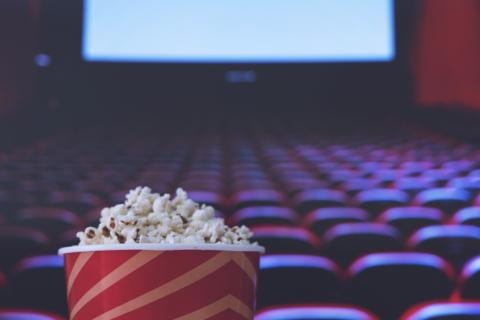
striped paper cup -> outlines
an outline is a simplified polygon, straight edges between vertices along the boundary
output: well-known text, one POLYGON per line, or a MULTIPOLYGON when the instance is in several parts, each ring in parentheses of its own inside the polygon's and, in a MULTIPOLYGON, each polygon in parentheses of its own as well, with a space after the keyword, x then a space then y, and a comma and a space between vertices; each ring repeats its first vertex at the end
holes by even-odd
POLYGON ((67 284, 67 291, 70 314, 70 319, 122 319, 201 320, 205 319, 226 320, 254 319, 257 275, 260 255, 264 252, 264 248, 254 245, 233 245, 211 244, 186 245, 148 244, 114 244, 109 245, 74 246, 60 249, 59 254, 64 255, 67 284))

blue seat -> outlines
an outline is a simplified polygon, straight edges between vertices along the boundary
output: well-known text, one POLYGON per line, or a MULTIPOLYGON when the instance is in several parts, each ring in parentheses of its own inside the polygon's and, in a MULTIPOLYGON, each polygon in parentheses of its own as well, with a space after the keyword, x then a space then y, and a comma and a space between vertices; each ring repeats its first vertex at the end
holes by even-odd
POLYGON ((434 166, 432 162, 424 161, 406 161, 408 162, 404 162, 401 166, 402 169, 409 171, 410 175, 415 175, 420 174, 425 171, 430 169, 434 166))
POLYGON ((311 212, 304 218, 303 222, 303 226, 310 229, 313 232, 319 236, 322 236, 327 230, 336 225, 343 223, 364 222, 368 222, 368 213, 364 210, 360 208, 350 207, 334 207, 330 208, 323 208, 317 209, 311 212))
POLYGON ((401 320, 476 320, 480 319, 480 302, 436 302, 434 303, 428 303, 424 305, 417 306, 408 311, 402 316, 401 320))
POLYGON ((41 231, 49 235, 56 235, 72 228, 79 228, 81 221, 79 217, 73 213, 65 209, 42 207, 29 207, 19 210, 15 219, 16 224, 27 227, 30 227, 41 231))
POLYGON ((285 207, 267 206, 259 206, 257 207, 250 207, 242 209, 234 213, 234 214, 231 218, 232 225, 245 225, 251 227, 251 226, 268 224, 273 225, 294 225, 297 219, 296 215, 294 211, 290 209, 285 207))
POLYGON ((311 253, 316 251, 320 244, 319 239, 312 233, 305 229, 296 227, 276 226, 262 226, 251 228, 254 235, 252 239, 254 241, 258 241, 261 245, 265 246, 268 254, 279 253, 311 253))
POLYGON ((471 225, 475 226, 480 227, 480 207, 478 206, 476 207, 470 207, 464 208, 456 212, 451 221, 457 224, 471 225))
POLYGON ((189 190, 188 193, 188 197, 198 203, 203 204, 209 205, 219 210, 223 209, 225 204, 225 201, 223 197, 220 193, 211 191, 199 190, 192 190, 194 191, 189 190))
POLYGON ((361 305, 377 314, 382 319, 398 319, 407 307, 430 300, 447 299, 453 291, 454 285, 454 270, 444 259, 434 255, 425 253, 377 253, 368 255, 358 259, 349 267, 348 272, 347 286, 345 295, 347 300, 357 305, 361 305))
POLYGON ((404 236, 408 236, 412 233, 423 227, 433 225, 439 225, 445 220, 445 216, 441 210, 435 208, 421 207, 398 207, 387 209, 379 218, 379 222, 388 224, 394 227, 401 232, 404 236))
POLYGON ((326 207, 341 207, 346 205, 347 199, 346 195, 342 192, 337 190, 327 189, 313 189, 309 190, 305 190, 297 194, 293 199, 295 207, 300 213, 305 214, 315 209, 326 207))
POLYGON ((43 253, 48 247, 50 243, 48 237, 43 233, 34 229, 24 227, 20 227, 4 225, 0 227, 0 252, 3 252, 0 256, 0 265, 7 269, 20 259, 26 256, 43 253))
POLYGON ((456 177, 457 177, 458 171, 453 169, 449 168, 451 169, 431 169, 427 170, 422 173, 422 176, 427 178, 433 181, 440 187, 445 185, 452 179, 456 177))
POLYGON ((460 291, 462 299, 480 299, 480 256, 477 256, 468 261, 464 266, 461 273, 460 280, 460 285, 461 289, 460 291))
POLYGON ((474 195, 478 195, 480 191, 480 177, 458 177, 449 181, 449 183, 447 184, 447 188, 448 187, 467 190, 473 194, 474 195))
POLYGON ((66 318, 51 313, 38 311, 29 310, 15 309, 0 309, 0 320, 62 320, 66 318))
POLYGON ((357 194, 355 198, 355 202, 362 208, 369 212, 372 216, 376 216, 385 210, 392 207, 404 206, 408 204, 409 200, 409 195, 405 192, 399 190, 389 189, 374 189, 370 190, 363 191, 357 194))
POLYGON ((66 289, 65 276, 63 265, 63 257, 56 256, 39 256, 29 257, 22 260, 16 265, 9 287, 9 291, 13 295, 13 300, 18 307, 50 311, 63 315, 67 315, 66 289))
POLYGON ((440 255, 456 266, 459 267, 469 259, 476 255, 480 254, 480 227, 464 225, 443 225, 441 226, 431 226, 420 229, 411 236, 408 241, 409 248, 420 251, 428 252, 440 255))
POLYGON ((249 190, 239 191, 233 194, 231 200, 231 207, 237 210, 243 208, 253 206, 280 206, 284 203, 284 199, 283 195, 279 192, 275 190, 269 189, 247 189, 249 190))
POLYGON ((261 311, 255 316, 254 320, 379 320, 376 316, 370 312, 360 308, 351 306, 335 305, 302 305, 298 306, 292 305, 287 305, 268 309, 261 311))
POLYGON ((259 278, 257 303, 259 308, 270 306, 294 303, 334 302, 338 301, 342 284, 341 281, 341 273, 339 267, 332 261, 323 257, 307 255, 294 255, 269 255, 261 257, 259 278))
POLYGON ((362 191, 378 188, 381 186, 381 182, 372 178, 369 179, 365 178, 355 178, 357 179, 352 179, 348 180, 343 183, 342 188, 346 193, 352 196, 353 196, 362 191))
POLYGON ((400 233, 394 228, 385 224, 365 223, 345 223, 335 226, 326 232, 322 238, 323 247, 322 248, 324 254, 333 259, 342 265, 347 265, 356 258, 362 255, 374 252, 397 251, 403 249, 403 244, 400 233))
POLYGON ((89 210, 104 205, 104 201, 99 197, 95 195, 90 193, 69 191, 55 191, 48 195, 47 204, 56 207, 66 209, 78 214, 83 214, 89 210))
POLYGON ((424 177, 403 177, 396 180, 394 184, 395 188, 402 191, 407 192, 410 196, 414 196, 420 192, 435 187, 435 185, 432 180, 424 177))
POLYGON ((452 214, 458 210, 465 207, 469 206, 471 199, 471 194, 467 191, 462 189, 448 188, 437 188, 423 191, 418 194, 415 199, 415 204, 420 206, 424 206, 437 208, 448 214, 452 214))

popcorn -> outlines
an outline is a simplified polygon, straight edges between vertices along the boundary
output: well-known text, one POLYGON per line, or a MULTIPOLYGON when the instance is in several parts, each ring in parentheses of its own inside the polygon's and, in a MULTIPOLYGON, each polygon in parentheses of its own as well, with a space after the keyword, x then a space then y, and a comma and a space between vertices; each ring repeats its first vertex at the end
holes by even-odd
POLYGON ((182 189, 177 189, 174 199, 168 194, 161 195, 157 193, 153 193, 149 187, 138 187, 129 191, 123 204, 119 204, 109 208, 102 209, 100 221, 97 228, 89 227, 82 232, 76 233, 82 245, 129 243, 197 244, 206 243, 215 243, 245 245, 251 244, 250 239, 254 234, 245 226, 231 228, 225 225, 224 220, 220 218, 215 218, 213 208, 205 205, 200 205, 189 199, 186 192, 182 189))

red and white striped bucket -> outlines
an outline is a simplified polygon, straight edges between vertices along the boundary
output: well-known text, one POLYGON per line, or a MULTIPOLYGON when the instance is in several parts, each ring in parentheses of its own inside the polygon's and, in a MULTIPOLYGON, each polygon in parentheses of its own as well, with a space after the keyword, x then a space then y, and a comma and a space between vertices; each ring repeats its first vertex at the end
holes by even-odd
POLYGON ((264 251, 263 247, 251 245, 232 245, 210 244, 189 245, 143 244, 115 244, 109 245, 74 246, 60 249, 59 253, 64 256, 67 284, 67 293, 71 320, 110 319, 198 320, 209 319, 220 320, 237 320, 253 319, 255 309, 256 287, 259 258, 264 251))

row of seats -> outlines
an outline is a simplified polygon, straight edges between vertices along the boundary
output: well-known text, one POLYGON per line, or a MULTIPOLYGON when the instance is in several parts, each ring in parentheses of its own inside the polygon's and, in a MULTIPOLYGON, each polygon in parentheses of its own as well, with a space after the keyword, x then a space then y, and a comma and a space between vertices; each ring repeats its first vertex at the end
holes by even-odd
MULTIPOLYGON (((318 209, 301 219, 290 209, 281 207, 264 206, 246 208, 238 211, 228 220, 233 224, 244 224, 251 227, 256 234, 255 239, 267 247, 269 252, 317 252, 333 257, 343 264, 349 262, 359 255, 374 251, 398 251, 403 249, 433 252, 443 256, 455 264, 462 263, 470 257, 480 253, 480 207, 471 207, 460 210, 449 221, 440 210, 432 208, 414 207, 398 207, 389 209, 374 221, 369 220, 368 212, 360 208, 326 208, 318 209)), ((7 249, 13 247, 17 248, 11 255, 5 254, 0 259, 0 265, 4 266, 27 254, 55 252, 60 246, 74 245, 77 241, 75 235, 80 228, 98 223, 99 211, 94 210, 88 223, 80 223, 80 217, 66 210, 51 208, 26 208, 8 225, 0 225, 0 247, 7 249)))
MULTIPOLYGON (((413 205, 438 208, 450 214, 461 208, 480 203, 480 197, 474 198, 471 189, 455 187, 445 188, 431 188, 419 192, 414 198, 408 192, 397 188, 374 188, 368 182, 369 188, 358 192, 354 195, 350 196, 348 192, 336 189, 323 188, 303 186, 301 190, 298 186, 296 191, 291 197, 276 189, 254 185, 245 190, 237 191, 227 198, 220 192, 209 191, 205 185, 199 189, 191 189, 183 185, 186 189, 191 190, 192 198, 212 205, 226 213, 231 213, 246 207, 263 205, 284 206, 289 206, 301 214, 305 214, 317 208, 337 206, 358 206, 375 215, 390 207, 413 205)), ((91 209, 114 203, 123 202, 127 190, 113 193, 108 198, 82 191, 58 191, 48 193, 43 200, 33 197, 31 193, 19 194, 11 191, 7 192, 0 192, 0 214, 5 218, 9 218, 22 208, 32 206, 51 206, 70 210, 80 215, 84 214, 91 209)), ((361 183, 358 181, 351 181, 351 183, 361 183)), ((136 186, 132 184, 132 188, 136 186)))
MULTIPOLYGON (((181 185, 196 201, 213 205, 229 224, 246 224, 256 232, 255 240, 267 246, 268 255, 263 257, 259 283, 259 307, 282 309, 282 305, 315 304, 314 317, 332 319, 321 304, 337 305, 336 318, 353 313, 342 311, 347 303, 383 319, 387 312, 395 312, 394 320, 415 304, 430 298, 431 288, 437 288, 434 297, 442 300, 469 299, 468 286, 476 277, 466 275, 468 257, 477 256, 480 200, 480 153, 476 146, 397 125, 378 128, 362 128, 356 124, 320 123, 315 119, 298 122, 283 118, 282 123, 259 121, 216 123, 200 123, 190 126, 175 125, 175 129, 143 123, 131 131, 123 124, 66 131, 26 146, 0 154, 0 235, 1 265, 6 274, 0 277, 0 304, 4 308, 48 310, 66 316, 63 269, 61 259, 52 256, 60 246, 76 244, 75 234, 80 228, 97 223, 100 209, 123 201, 128 190, 139 185, 148 185, 158 192, 172 192, 181 185), (380 294, 381 284, 398 285, 398 304, 394 304, 392 289, 380 294), (416 277, 420 277, 417 294, 406 294, 409 282, 414 293, 416 277), (427 279, 442 279, 426 288, 427 279), (435 261, 445 262, 444 268, 434 268, 435 261), (365 284, 363 279, 372 275, 378 278, 365 284), (457 285, 455 276, 469 281, 457 285), (412 257, 421 257, 422 264, 412 262, 412 257), (375 268, 372 259, 385 265, 375 268), (293 286, 289 289, 279 289, 278 285, 293 286), (387 311, 378 301, 391 306, 387 311), (383 271, 396 277, 382 275, 383 271), (395 256, 399 265, 394 268, 395 256), (294 291, 297 297, 287 296, 294 291), (366 259, 376 254, 383 256, 366 259)), ((282 310, 278 319, 308 319, 307 315, 287 318, 282 310)))
MULTIPOLYGON (((379 320, 377 316, 369 311, 361 308, 343 305, 287 305, 289 306, 271 308, 260 312, 255 316, 255 320, 379 320)), ((398 319, 405 320, 475 320, 480 318, 480 303, 476 302, 450 302, 436 302, 424 304, 412 308, 406 312, 398 319)))
MULTIPOLYGON (((363 309, 349 306, 337 305, 308 305, 296 306, 293 305, 289 306, 267 309, 259 313, 255 316, 255 320, 359 320, 378 320, 377 316, 370 312, 363 309)), ((480 304, 475 302, 446 302, 442 303, 433 303, 420 306, 414 308, 401 317, 401 320, 472 320, 480 318, 480 304)), ((14 309, 0 309, 0 320, 60 320, 62 317, 49 313, 28 310, 14 309)))
MULTIPOLYGON (((480 256, 474 258, 464 265, 461 271, 457 272, 447 261, 438 256, 425 253, 374 253, 363 256, 344 269, 332 260, 325 257, 309 255, 266 255, 261 258, 258 288, 257 307, 261 309, 287 304, 348 304, 366 308, 384 319, 397 319, 408 307, 434 300, 464 301, 480 299, 480 256)), ((60 314, 66 314, 66 293, 62 258, 58 256, 37 256, 24 259, 16 267, 10 279, 6 282, 3 276, 0 284, 1 304, 5 306, 46 310, 60 314)))

